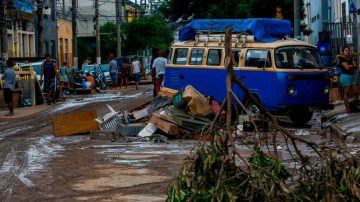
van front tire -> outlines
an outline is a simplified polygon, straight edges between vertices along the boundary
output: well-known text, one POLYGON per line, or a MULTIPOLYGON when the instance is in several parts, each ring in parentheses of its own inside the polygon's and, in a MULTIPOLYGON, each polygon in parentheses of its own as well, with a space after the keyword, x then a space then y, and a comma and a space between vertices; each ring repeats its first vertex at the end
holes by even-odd
POLYGON ((313 115, 313 111, 312 111, 308 108, 304 107, 306 108, 297 108, 292 110, 288 115, 291 121, 297 126, 303 126, 310 121, 313 115))

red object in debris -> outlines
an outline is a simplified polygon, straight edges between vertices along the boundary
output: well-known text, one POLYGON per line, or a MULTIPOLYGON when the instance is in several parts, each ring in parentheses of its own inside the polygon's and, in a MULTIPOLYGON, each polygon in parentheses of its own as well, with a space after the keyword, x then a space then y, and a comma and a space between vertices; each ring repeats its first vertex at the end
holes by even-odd
POLYGON ((213 99, 210 103, 210 106, 213 112, 216 114, 221 110, 222 110, 220 116, 221 115, 223 118, 226 114, 226 112, 220 108, 222 107, 213 99))

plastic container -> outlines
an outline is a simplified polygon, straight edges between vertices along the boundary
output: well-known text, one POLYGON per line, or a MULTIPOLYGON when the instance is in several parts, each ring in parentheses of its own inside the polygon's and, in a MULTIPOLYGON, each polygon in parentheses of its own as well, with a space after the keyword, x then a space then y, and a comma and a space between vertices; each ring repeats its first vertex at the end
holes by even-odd
POLYGON ((85 89, 86 89, 86 83, 85 79, 82 79, 82 88, 85 89))
POLYGON ((86 89, 91 89, 92 85, 92 82, 86 82, 86 89))

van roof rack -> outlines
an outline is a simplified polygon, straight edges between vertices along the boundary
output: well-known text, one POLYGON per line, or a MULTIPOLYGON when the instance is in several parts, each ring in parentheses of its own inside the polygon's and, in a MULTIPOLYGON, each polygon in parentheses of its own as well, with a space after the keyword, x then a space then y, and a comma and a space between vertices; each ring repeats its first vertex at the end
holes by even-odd
POLYGON ((196 32, 199 32, 224 33, 226 29, 231 25, 233 32, 238 33, 250 32, 254 37, 257 41, 264 42, 273 42, 280 39, 284 36, 291 34, 291 25, 290 21, 286 20, 282 20, 262 18, 254 18, 252 19, 201 19, 195 20, 190 23, 183 28, 179 33, 179 40, 182 41, 191 40, 195 39, 196 32))
MULTIPOLYGON (((195 36, 195 46, 199 44, 201 42, 203 42, 205 46, 207 46, 209 42, 218 42, 219 46, 220 45, 225 42, 225 34, 223 33, 207 33, 209 34, 201 33, 197 33, 195 36)), ((232 34, 232 42, 235 43, 236 48, 242 44, 250 42, 255 42, 255 36, 248 33, 238 33, 236 34, 232 34)))

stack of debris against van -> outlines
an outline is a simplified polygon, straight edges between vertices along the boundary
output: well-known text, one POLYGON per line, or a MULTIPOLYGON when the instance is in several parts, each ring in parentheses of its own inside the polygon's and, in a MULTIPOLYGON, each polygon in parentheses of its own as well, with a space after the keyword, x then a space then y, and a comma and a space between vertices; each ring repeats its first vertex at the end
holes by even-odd
MULTIPOLYGON (((190 134, 198 134, 209 128, 213 119, 218 111, 221 110, 221 106, 213 99, 207 98, 190 85, 182 90, 178 91, 166 88, 164 88, 160 91, 159 96, 153 99, 151 103, 144 108, 130 113, 123 111, 118 112, 108 106, 110 112, 103 117, 99 117, 95 120, 98 122, 101 131, 114 133, 118 135, 127 136, 150 137, 156 134, 160 134, 175 138, 179 138, 186 137, 190 134)), ((225 117, 223 111, 222 116, 225 117)))

